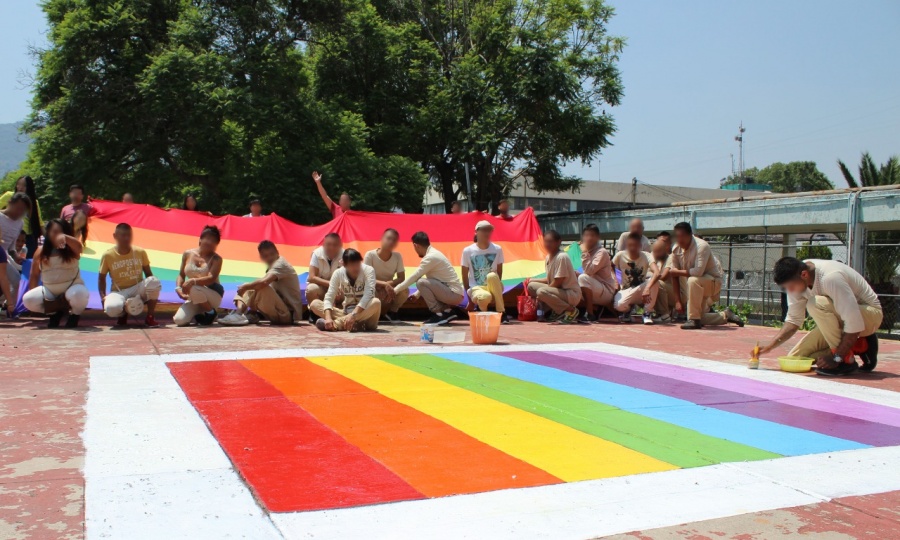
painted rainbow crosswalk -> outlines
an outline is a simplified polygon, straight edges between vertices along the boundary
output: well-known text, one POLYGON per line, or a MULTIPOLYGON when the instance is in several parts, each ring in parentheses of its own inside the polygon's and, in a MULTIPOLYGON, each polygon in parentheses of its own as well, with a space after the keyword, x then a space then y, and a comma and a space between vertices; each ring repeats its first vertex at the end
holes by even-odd
POLYGON ((273 513, 327 509, 527 487, 711 465, 900 444, 900 410, 850 399, 710 372, 597 352, 575 351, 486 353, 390 354, 169 363, 168 368, 258 499, 273 513))

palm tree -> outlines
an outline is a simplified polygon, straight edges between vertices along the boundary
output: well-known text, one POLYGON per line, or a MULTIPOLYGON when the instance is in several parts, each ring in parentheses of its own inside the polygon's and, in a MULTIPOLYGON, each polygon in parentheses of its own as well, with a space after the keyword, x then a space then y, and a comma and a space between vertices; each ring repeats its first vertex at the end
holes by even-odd
MULTIPOLYGON (((881 232, 868 232, 868 243, 876 245, 866 247, 866 277, 880 298, 884 312, 884 319, 880 328, 891 331, 900 314, 896 299, 891 296, 880 296, 898 294, 892 280, 897 274, 900 263, 900 231, 885 231, 881 232)), ((838 164, 849 187, 853 188, 860 187, 892 185, 900 184, 900 156, 892 156, 878 168, 869 153, 865 152, 862 156, 859 168, 859 178, 855 178, 843 162, 838 159, 838 164)))
POLYGON ((849 187, 853 188, 862 187, 876 186, 900 184, 900 156, 891 156, 879 169, 876 165, 869 152, 864 152, 862 156, 859 168, 859 179, 857 180, 843 161, 838 160, 839 167, 849 187))

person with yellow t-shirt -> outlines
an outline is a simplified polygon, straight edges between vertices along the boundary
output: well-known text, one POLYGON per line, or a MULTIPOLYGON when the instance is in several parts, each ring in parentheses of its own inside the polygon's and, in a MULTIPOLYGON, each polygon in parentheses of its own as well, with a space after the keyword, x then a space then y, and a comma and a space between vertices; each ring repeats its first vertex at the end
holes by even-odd
POLYGON ((129 314, 138 315, 146 303, 147 311, 145 322, 146 326, 153 327, 159 326, 154 317, 155 308, 161 289, 161 281, 152 274, 148 256, 142 248, 132 246, 133 234, 131 226, 126 223, 121 223, 116 226, 114 234, 116 246, 105 252, 101 259, 98 280, 98 288, 106 315, 117 318, 117 326, 126 326, 129 314), (107 294, 106 277, 108 273, 112 280, 112 290, 107 294))

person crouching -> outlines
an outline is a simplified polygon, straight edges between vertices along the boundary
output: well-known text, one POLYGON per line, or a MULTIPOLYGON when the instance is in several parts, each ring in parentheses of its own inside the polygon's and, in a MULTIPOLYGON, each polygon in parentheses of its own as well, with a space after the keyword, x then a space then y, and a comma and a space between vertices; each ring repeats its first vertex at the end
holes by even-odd
POLYGON ((332 274, 324 300, 314 300, 310 305, 310 309, 321 318, 316 321, 316 327, 323 331, 372 331, 377 329, 381 311, 381 301, 375 296, 376 278, 374 267, 363 264, 363 257, 356 249, 345 249, 342 255, 343 266, 332 274), (343 309, 336 308, 334 304, 339 293, 343 298, 343 309))

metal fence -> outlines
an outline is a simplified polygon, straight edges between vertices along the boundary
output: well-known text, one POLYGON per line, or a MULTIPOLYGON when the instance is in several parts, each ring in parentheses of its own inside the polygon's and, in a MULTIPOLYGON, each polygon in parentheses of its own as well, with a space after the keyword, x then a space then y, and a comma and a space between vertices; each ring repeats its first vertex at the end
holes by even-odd
MULTIPOLYGON (((780 325, 786 311, 786 300, 780 287, 774 284, 771 274, 775 261, 784 256, 795 256, 802 259, 809 258, 829 259, 844 262, 848 261, 848 250, 845 236, 828 234, 780 235, 743 235, 706 237, 721 264, 725 273, 720 303, 731 306, 749 319, 750 324, 767 325, 780 325)), ((900 249, 900 231, 867 233, 865 249, 865 276, 879 297, 884 311, 884 319, 880 331, 884 337, 900 339, 900 249)), ((615 242, 606 240, 605 246, 613 252, 615 242)))
MULTIPOLYGON (((828 259, 846 262, 849 256, 845 237, 832 235, 812 235, 806 240, 786 242, 783 235, 720 237, 709 239, 711 247, 722 264, 725 273, 721 302, 726 305, 734 306, 754 324, 777 325, 783 321, 786 310, 786 299, 781 289, 772 281, 771 272, 774 264, 780 257, 790 255, 801 259, 810 258, 828 259)), ((865 258, 865 276, 879 297, 884 313, 884 319, 879 331, 886 337, 900 339, 900 293, 900 276, 897 271, 900 266, 900 233, 896 231, 884 233, 869 233, 864 250, 865 258)))

